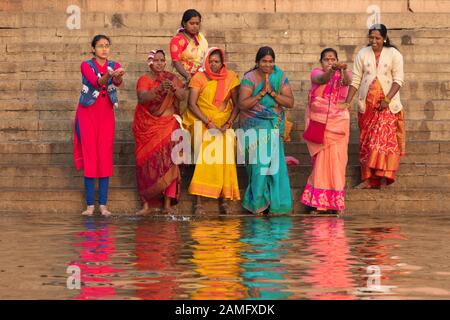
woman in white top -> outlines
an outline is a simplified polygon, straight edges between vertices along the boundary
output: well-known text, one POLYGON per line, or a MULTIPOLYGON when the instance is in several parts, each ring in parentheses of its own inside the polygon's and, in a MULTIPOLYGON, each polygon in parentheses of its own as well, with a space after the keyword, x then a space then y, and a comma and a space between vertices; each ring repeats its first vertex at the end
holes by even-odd
POLYGON ((358 91, 357 102, 359 110, 358 117, 360 132, 360 154, 361 176, 362 182, 355 188, 379 188, 384 182, 387 186, 396 180, 396 173, 399 167, 400 159, 405 153, 405 136, 403 107, 401 103, 399 91, 404 82, 403 57, 396 47, 390 44, 386 26, 378 24, 369 28, 369 45, 359 51, 354 61, 352 82, 344 106, 349 108, 354 96, 358 91))

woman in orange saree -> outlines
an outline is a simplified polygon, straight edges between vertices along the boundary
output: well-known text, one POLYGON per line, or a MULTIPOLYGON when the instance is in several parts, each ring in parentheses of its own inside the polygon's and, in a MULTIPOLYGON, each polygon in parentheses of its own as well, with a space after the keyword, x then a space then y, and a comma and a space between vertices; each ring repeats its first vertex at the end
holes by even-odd
POLYGON ((178 166, 171 160, 171 153, 175 143, 171 139, 172 132, 179 128, 179 101, 183 99, 185 94, 182 82, 173 74, 164 70, 166 65, 165 54, 162 49, 150 51, 148 62, 151 71, 139 78, 136 87, 138 99, 134 117, 133 130, 135 141, 136 175, 138 191, 144 207, 136 214, 148 214, 151 207, 159 207, 164 206, 164 213, 170 213, 174 211, 172 205, 177 203, 179 196, 180 175, 178 166))

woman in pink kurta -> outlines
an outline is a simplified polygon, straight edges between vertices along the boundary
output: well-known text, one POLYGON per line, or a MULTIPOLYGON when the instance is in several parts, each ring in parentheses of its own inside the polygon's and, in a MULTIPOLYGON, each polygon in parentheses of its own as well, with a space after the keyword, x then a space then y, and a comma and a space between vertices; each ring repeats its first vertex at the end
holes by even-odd
POLYGON ((307 146, 312 159, 312 172, 309 177, 303 193, 300 198, 301 202, 310 207, 315 208, 317 213, 329 213, 329 211, 339 212, 344 210, 345 184, 346 167, 348 158, 347 154, 349 138, 349 126, 350 120, 349 111, 342 104, 345 100, 351 79, 351 73, 346 71, 347 66, 338 62, 337 52, 331 48, 322 50, 321 59, 322 68, 315 68, 311 73, 311 87, 309 95, 309 102, 305 113, 306 129, 312 120, 326 124, 323 144, 318 144, 307 141, 307 146))
POLYGON ((84 169, 84 178, 87 208, 82 215, 92 215, 94 211, 94 198, 95 178, 99 178, 99 202, 102 215, 107 215, 111 214, 106 207, 109 185, 109 179, 113 174, 113 151, 115 120, 114 107, 118 104, 116 89, 122 82, 123 70, 117 62, 107 60, 110 50, 110 39, 103 35, 96 35, 92 42, 93 59, 81 63, 81 69, 83 85, 76 113, 74 139, 74 159, 77 170, 84 169))

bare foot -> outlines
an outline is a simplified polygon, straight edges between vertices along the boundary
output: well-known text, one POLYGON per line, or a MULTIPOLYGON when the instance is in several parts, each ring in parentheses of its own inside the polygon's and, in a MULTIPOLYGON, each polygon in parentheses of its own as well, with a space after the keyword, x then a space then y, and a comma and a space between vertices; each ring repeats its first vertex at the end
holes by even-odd
POLYGON ((178 208, 177 208, 173 206, 174 207, 169 207, 163 208, 162 212, 163 214, 172 215, 176 215, 178 212, 178 208))
POLYGON ((136 215, 146 215, 150 214, 150 212, 149 208, 144 208, 136 212, 136 215))
POLYGON ((228 215, 229 214, 231 214, 231 209, 230 205, 226 202, 224 202, 226 201, 222 202, 220 206, 224 213, 228 215))
POLYGON ((368 180, 366 180, 362 182, 354 187, 352 188, 355 189, 374 189, 374 187, 373 187, 369 184, 368 180))
POLYGON ((100 205, 99 209, 100 208, 101 215, 106 216, 110 216, 112 213, 107 209, 106 205, 100 205))
POLYGON ((150 209, 147 202, 145 202, 142 209, 137 212, 136 211, 136 215, 148 215, 150 213, 150 209))
POLYGON ((90 205, 89 207, 88 205, 86 210, 82 212, 82 215, 87 216, 92 216, 94 212, 94 205, 90 205))
POLYGON ((317 215, 324 214, 328 214, 328 211, 325 209, 316 209, 318 208, 315 209, 311 211, 310 210, 310 214, 317 215))
POLYGON ((198 204, 194 205, 194 214, 198 216, 205 215, 206 213, 206 212, 201 204, 198 204))

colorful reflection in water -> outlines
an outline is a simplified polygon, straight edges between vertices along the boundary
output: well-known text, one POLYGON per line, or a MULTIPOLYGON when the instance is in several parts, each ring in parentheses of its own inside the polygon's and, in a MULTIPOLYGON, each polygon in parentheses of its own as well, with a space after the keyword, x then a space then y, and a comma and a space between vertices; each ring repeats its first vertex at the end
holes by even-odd
POLYGON ((0 246, 0 254, 4 257, 0 274, 0 280, 5 290, 0 289, 0 296, 11 298, 70 299, 253 299, 365 299, 450 298, 449 264, 450 248, 446 245, 450 239, 450 220, 443 216, 355 216, 342 218, 293 216, 253 217, 223 217, 174 221, 161 217, 138 218, 125 216, 106 219, 102 217, 78 218, 59 216, 27 216, 25 225, 21 218, 12 215, 7 219, 0 220, 2 230, 17 230, 4 233, 0 246), (67 267, 74 265, 80 267, 82 284, 80 290, 70 290, 66 287, 67 267), (387 290, 373 290, 370 284, 374 278, 387 290), (379 269, 380 275, 368 274, 371 268, 379 269), (15 245, 16 234, 20 234, 20 246, 15 245), (33 291, 24 288, 38 288, 33 291), (19 281, 23 286, 14 285, 19 281))
POLYGON ((290 246, 283 241, 289 238, 292 225, 292 218, 287 216, 282 217, 260 218, 248 218, 244 219, 243 237, 241 241, 249 245, 248 250, 241 254, 247 260, 242 263, 244 283, 249 289, 249 298, 254 299, 287 299, 293 294, 285 291, 286 286, 285 282, 287 273, 284 266, 280 261, 281 257, 287 253, 290 246))
POLYGON ((81 300, 113 298, 116 294, 116 290, 111 283, 111 276, 124 271, 116 268, 109 263, 109 258, 115 251, 115 244, 116 240, 114 236, 114 232, 115 226, 110 226, 107 220, 96 221, 92 218, 86 218, 85 225, 86 230, 78 232, 77 235, 81 238, 81 242, 72 244, 79 249, 79 259, 72 261, 69 265, 80 267, 82 287, 79 294, 75 299, 81 300))

